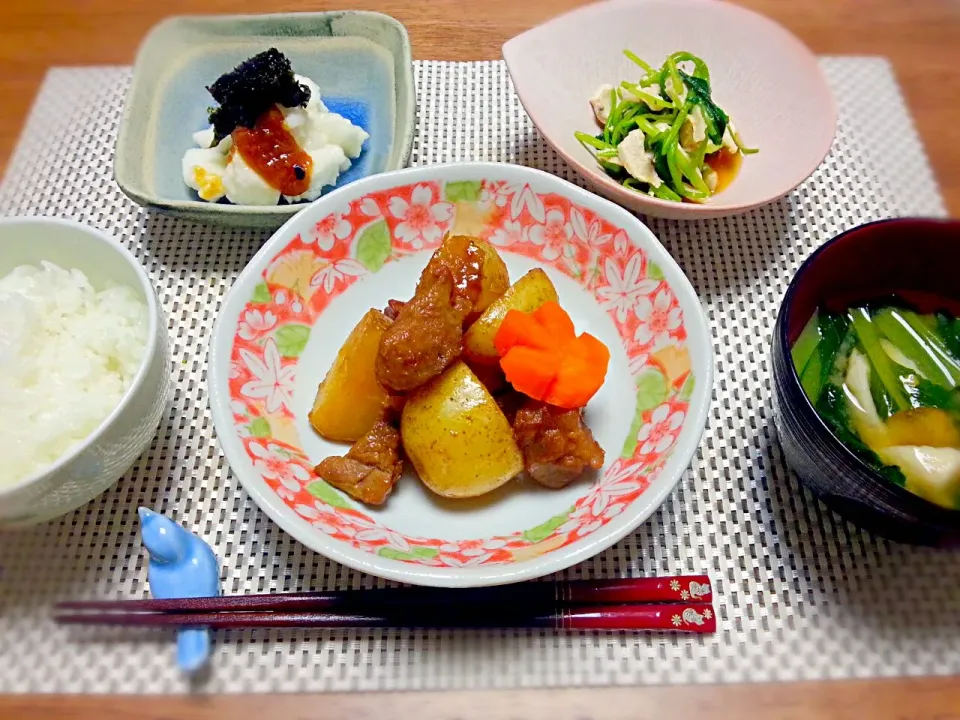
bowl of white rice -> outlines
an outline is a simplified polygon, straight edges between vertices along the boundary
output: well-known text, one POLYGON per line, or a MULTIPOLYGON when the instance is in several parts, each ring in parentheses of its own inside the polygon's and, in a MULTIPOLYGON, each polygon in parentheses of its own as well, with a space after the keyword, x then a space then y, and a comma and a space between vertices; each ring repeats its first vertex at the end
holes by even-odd
POLYGON ((0 468, 0 527, 28 526, 52 519, 86 504, 117 481, 150 445, 166 407, 171 375, 167 335, 152 284, 137 259, 114 238, 76 222, 52 218, 0 218, 0 446, 4 455, 0 468))

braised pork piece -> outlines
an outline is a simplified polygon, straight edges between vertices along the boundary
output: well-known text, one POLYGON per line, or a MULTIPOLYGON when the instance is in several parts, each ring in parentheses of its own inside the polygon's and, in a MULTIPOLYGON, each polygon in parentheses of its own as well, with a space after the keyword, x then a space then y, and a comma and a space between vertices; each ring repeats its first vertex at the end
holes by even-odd
POLYGON ((315 468, 316 474, 328 483, 361 502, 372 505, 380 505, 384 503, 402 473, 403 464, 400 454, 400 431, 385 421, 377 421, 365 436, 356 442, 344 456, 331 456, 320 462, 315 468))
POLYGON ((552 489, 562 488, 583 474, 586 469, 598 470, 604 465, 604 451, 596 441, 584 421, 582 408, 566 410, 529 398, 516 413, 513 423, 514 434, 523 454, 526 472, 538 483, 552 489))

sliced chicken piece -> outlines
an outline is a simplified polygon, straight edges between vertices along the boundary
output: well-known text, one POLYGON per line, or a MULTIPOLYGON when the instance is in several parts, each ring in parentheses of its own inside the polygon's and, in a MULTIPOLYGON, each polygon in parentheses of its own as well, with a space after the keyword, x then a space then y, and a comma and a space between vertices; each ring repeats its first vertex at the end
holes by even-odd
POLYGON ((683 149, 689 152, 695 151, 700 144, 706 139, 706 122, 701 108, 698 104, 690 112, 685 120, 683 125, 680 130, 680 144, 683 149))
MULTIPOLYGON (((642 102, 652 110, 658 110, 666 105, 651 104, 649 101, 645 100, 628 88, 620 87, 621 99, 633 102, 642 102)), ((639 88, 645 93, 656 98, 661 99, 661 89, 659 85, 655 83, 648 86, 639 88)))
POLYGON ((611 94, 616 91, 613 86, 608 84, 602 84, 595 92, 589 101, 597 121, 601 126, 605 125, 612 109, 612 99, 611 94))
MULTIPOLYGON (((681 82, 681 85, 678 92, 681 103, 686 100, 688 92, 686 85, 681 82)), ((668 76, 664 86, 668 93, 673 93, 675 89, 672 76, 668 76)))
POLYGON ((709 166, 705 166, 702 172, 703 179, 710 190, 712 192, 716 191, 719 179, 717 173, 709 166))
POLYGON ((643 102, 640 96, 636 95, 630 88, 622 86, 618 88, 620 100, 628 102, 643 102))
POLYGON ((419 387, 440 374, 460 357, 462 349, 463 320, 473 306, 455 294, 454 281, 448 270, 438 274, 434 283, 416 295, 400 309, 394 323, 383 333, 375 366, 376 378, 385 389, 398 393, 408 392, 419 387))
POLYGON ((455 298, 458 302, 462 300, 468 303, 471 311, 483 292, 485 258, 484 251, 473 237, 462 235, 447 236, 441 245, 433 254, 422 272, 415 291, 415 296, 424 294, 433 284, 446 275, 452 278, 455 298))
POLYGON ((361 502, 371 505, 380 505, 384 503, 402 473, 402 461, 400 455, 401 436, 397 429, 384 421, 378 421, 365 436, 356 442, 344 456, 332 456, 325 459, 315 467, 315 471, 323 480, 361 502))
POLYGON ((390 299, 387 306, 383 311, 383 313, 389 320, 396 320, 400 311, 407 304, 403 301, 394 299, 390 299))
POLYGON ((516 413, 513 423, 514 434, 524 457, 525 467, 529 475, 540 484, 553 489, 562 488, 580 476, 588 469, 599 470, 604 464, 604 453, 584 421, 582 409, 566 410, 534 400, 528 399, 516 413))
POLYGON ((640 181, 648 183, 653 187, 659 187, 662 183, 653 162, 653 154, 646 150, 644 144, 644 135, 642 131, 634 128, 621 142, 617 148, 619 158, 623 166, 630 175, 640 181))

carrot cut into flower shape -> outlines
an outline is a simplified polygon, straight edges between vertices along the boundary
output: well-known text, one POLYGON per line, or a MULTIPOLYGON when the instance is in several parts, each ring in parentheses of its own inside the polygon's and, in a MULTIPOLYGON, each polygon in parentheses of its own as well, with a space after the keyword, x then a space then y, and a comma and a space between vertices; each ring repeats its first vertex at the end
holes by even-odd
POLYGON ((561 368, 562 357, 557 351, 545 350, 515 345, 501 360, 501 366, 508 381, 520 392, 536 399, 544 400, 548 394, 555 379, 561 368))
POLYGON ((494 344, 498 354, 502 357, 512 348, 517 345, 547 350, 556 350, 559 346, 556 338, 551 335, 550 331, 535 319, 532 315, 516 310, 510 310, 506 314, 494 339, 494 344))
POLYGON ((564 360, 548 392, 542 399, 549 404, 568 409, 582 407, 595 391, 592 385, 585 385, 584 380, 590 376, 591 369, 589 364, 584 358, 569 354, 564 360))
POLYGON ((576 336, 574 324, 567 313, 558 303, 550 301, 542 305, 532 313, 532 317, 555 338, 562 342, 572 341, 576 336))
POLYGON ((495 338, 495 346, 501 357, 500 364, 508 381, 520 392, 532 398, 567 409, 584 407, 603 384, 609 363, 610 355, 608 348, 595 337, 586 333, 577 336, 573 323, 568 314, 556 303, 549 302, 529 314, 514 310, 507 313, 495 338))
POLYGON ((587 333, 582 333, 568 349, 569 352, 583 358, 592 364, 601 365, 606 368, 609 362, 610 356, 609 349, 598 339, 592 335, 587 333))

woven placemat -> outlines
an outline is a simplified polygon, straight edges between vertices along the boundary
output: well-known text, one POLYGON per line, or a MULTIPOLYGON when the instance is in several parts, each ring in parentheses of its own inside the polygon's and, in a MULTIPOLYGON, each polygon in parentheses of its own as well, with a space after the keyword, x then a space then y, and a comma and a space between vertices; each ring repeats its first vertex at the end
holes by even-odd
MULTIPOLYGON (((841 127, 831 154, 814 176, 783 200, 741 217, 692 223, 651 220, 649 225, 684 268, 705 304, 718 358, 713 404, 701 448, 674 494, 648 522, 611 549, 565 573, 572 578, 708 571, 714 579, 720 632, 708 637, 531 631, 229 632, 218 636, 211 673, 193 688, 221 692, 646 684, 960 673, 960 554, 897 545, 868 535, 841 521, 803 491, 785 467, 771 421, 768 350, 775 314, 789 278, 812 249, 841 230, 878 218, 907 214, 943 215, 937 188, 888 63, 880 58, 834 58, 821 61, 840 105, 841 127)), ((74 218, 114 233, 143 260, 160 294, 173 343, 175 395, 154 446, 110 492, 61 521, 0 539, 0 691, 123 692, 183 692, 192 688, 175 670, 171 635, 92 630, 66 632, 46 619, 51 602, 75 596, 143 596, 146 591, 146 567, 136 533, 135 508, 142 503, 171 515, 209 540, 222 560, 225 593, 368 587, 379 582, 311 553, 284 533, 253 505, 227 467, 216 443, 206 397, 206 346, 220 299, 267 234, 214 228, 148 214, 125 198, 112 180, 112 150, 130 70, 123 68, 53 69, 44 84, 0 193, 0 213, 51 214, 74 218)), ((413 164, 465 160, 498 160, 535 166, 575 181, 573 173, 538 136, 515 96, 503 63, 416 63, 419 114, 413 164)))

